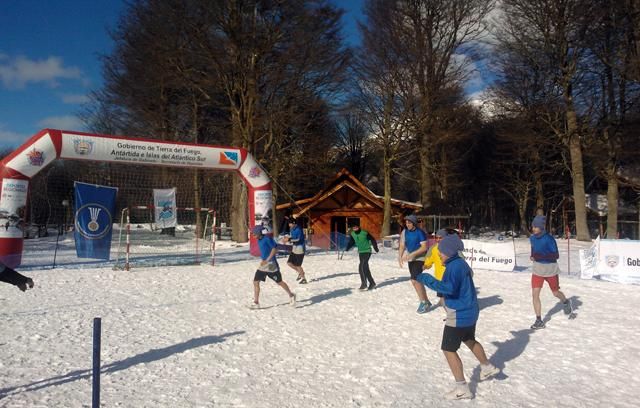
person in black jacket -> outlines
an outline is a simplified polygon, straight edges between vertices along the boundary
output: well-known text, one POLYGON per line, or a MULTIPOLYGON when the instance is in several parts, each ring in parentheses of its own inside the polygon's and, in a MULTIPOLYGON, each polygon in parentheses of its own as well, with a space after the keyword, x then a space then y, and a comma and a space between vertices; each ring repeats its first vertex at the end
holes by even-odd
POLYGON ((358 290, 375 290, 376 284, 371 274, 368 262, 371 256, 372 250, 372 246, 376 253, 379 252, 376 240, 369 232, 361 229, 359 225, 353 224, 351 228, 350 238, 345 251, 349 251, 352 247, 356 246, 358 249, 360 263, 359 264, 359 272, 361 280, 361 285, 358 290))
POLYGON ((32 279, 23 275, 22 275, 13 269, 0 262, 0 281, 8 283, 18 287, 23 292, 27 290, 27 288, 34 288, 34 283, 32 279))

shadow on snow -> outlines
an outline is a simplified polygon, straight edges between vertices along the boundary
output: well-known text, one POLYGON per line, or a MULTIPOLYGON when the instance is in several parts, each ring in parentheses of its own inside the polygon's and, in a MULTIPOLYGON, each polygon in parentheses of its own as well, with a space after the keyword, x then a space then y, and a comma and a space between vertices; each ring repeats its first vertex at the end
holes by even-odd
MULTIPOLYGON (((205 336, 193 339, 167 347, 158 349, 152 349, 148 351, 120 361, 115 362, 102 366, 100 371, 102 374, 111 373, 128 369, 133 366, 153 362, 196 348, 223 342, 226 338, 246 333, 243 331, 237 331, 218 336, 205 336)), ((26 384, 0 389, 0 399, 7 396, 24 392, 33 391, 53 386, 56 386, 75 381, 92 377, 92 369, 78 370, 72 371, 66 374, 26 384)))

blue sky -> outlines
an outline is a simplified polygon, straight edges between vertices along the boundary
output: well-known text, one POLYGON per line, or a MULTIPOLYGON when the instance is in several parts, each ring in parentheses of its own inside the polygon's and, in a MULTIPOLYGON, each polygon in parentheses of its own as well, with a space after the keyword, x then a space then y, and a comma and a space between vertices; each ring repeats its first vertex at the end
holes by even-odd
MULTIPOLYGON (((102 86, 100 56, 111 53, 113 45, 107 30, 114 27, 125 8, 124 0, 0 0, 0 148, 17 147, 39 130, 46 127, 70 130, 84 130, 76 115, 89 92, 102 86)), ((362 18, 360 9, 364 0, 335 0, 336 4, 345 9, 345 33, 351 43, 357 43, 357 31, 354 18, 362 18)))
POLYGON ((75 116, 89 92, 101 87, 101 70, 100 55, 108 54, 113 47, 106 28, 115 26, 119 15, 124 8, 124 2, 119 0, 98 0, 86 1, 58 0, 54 1, 38 0, 0 0, 0 148, 18 146, 39 130, 45 127, 82 130, 81 123, 75 116))
MULTIPOLYGON (((0 148, 17 147, 39 130, 47 127, 51 128, 83 131, 83 125, 76 116, 89 92, 100 88, 102 84, 100 55, 110 54, 113 44, 107 32, 116 25, 119 17, 125 8, 125 0, 0 0, 0 148)), ((344 22, 345 35, 350 44, 356 45, 359 40, 355 20, 363 20, 362 9, 363 0, 332 0, 345 11, 344 22)))

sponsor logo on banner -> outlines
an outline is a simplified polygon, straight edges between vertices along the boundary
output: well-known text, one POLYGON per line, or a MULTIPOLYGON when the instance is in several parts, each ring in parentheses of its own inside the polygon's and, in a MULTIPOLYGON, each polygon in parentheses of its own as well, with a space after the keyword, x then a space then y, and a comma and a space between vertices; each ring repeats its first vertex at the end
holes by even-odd
POLYGON ((76 228, 81 235, 87 239, 100 239, 102 238, 111 231, 112 221, 112 216, 107 208, 99 204, 92 203, 79 208, 76 213, 76 228), (84 217, 88 217, 89 221, 85 225, 78 221, 84 217))
POLYGON ((606 255, 605 258, 605 263, 611 268, 615 268, 619 263, 619 256, 615 255, 606 255))
POLYGON ((89 140, 81 139, 74 139, 73 142, 74 150, 77 154, 82 155, 89 155, 91 154, 93 150, 94 142, 89 140))
POLYGON ((27 152, 27 156, 29 164, 33 166, 39 167, 43 165, 45 161, 45 159, 44 152, 40 150, 36 150, 35 146, 31 151, 27 152))
POLYGON ((252 168, 251 168, 248 175, 249 175, 250 178, 258 178, 262 174, 262 170, 257 166, 256 166, 252 168))
POLYGON ((231 165, 237 165, 239 159, 238 154, 239 153, 235 152, 223 151, 225 152, 220 152, 219 159, 220 164, 231 165))

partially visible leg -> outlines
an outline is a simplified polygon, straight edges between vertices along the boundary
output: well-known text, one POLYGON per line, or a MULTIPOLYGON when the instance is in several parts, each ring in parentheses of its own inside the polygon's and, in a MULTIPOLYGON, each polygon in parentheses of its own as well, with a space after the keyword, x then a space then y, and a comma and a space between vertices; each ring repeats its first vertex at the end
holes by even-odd
POLYGON ((463 342, 471 351, 480 363, 480 364, 485 365, 490 363, 487 358, 483 347, 480 343, 475 340, 470 340, 463 342))
POLYGON ((364 276, 367 281, 368 281, 369 285, 369 287, 373 287, 376 285, 371 273, 368 262, 371 256, 371 253, 365 253, 363 259, 363 266, 364 276))
POLYGON ((287 265, 292 269, 298 273, 298 279, 300 276, 300 272, 299 267, 298 267, 292 263, 291 262, 287 262, 287 265))
POLYGON ((34 288, 34 283, 32 279, 19 273, 13 269, 9 267, 5 267, 4 271, 0 273, 0 281, 8 283, 17 286, 21 291, 25 291, 29 288, 34 288))
POLYGON ((423 262, 417 261, 412 261, 408 263, 411 276, 411 282, 417 294, 420 301, 427 304, 428 307, 430 304, 424 285, 416 280, 417 276, 422 273, 423 262))
POLYGON ((465 379, 464 375, 462 362, 457 352, 464 337, 468 336, 469 328, 457 328, 445 326, 443 332, 442 343, 441 348, 443 352, 456 383, 454 388, 445 394, 445 398, 452 400, 465 399, 471 399, 473 396, 465 379))
POLYGON ((283 281, 281 281, 277 283, 280 287, 284 289, 285 291, 290 297, 294 295, 293 294, 290 289, 288 285, 283 281))
POLYGON ((554 296, 558 298, 562 303, 566 303, 567 299, 563 292, 559 290, 552 292, 554 296))
POLYGON ((253 281, 254 289, 254 302, 255 304, 259 304, 260 286, 260 281, 256 280, 253 281))
POLYGON ((541 309, 540 294, 542 287, 537 285, 539 279, 543 279, 535 276, 537 275, 533 275, 532 282, 537 284, 532 284, 532 300, 534 311, 536 315, 536 319, 534 323, 531 327, 533 330, 545 328, 545 324, 542 320, 541 315, 541 309))
POLYGON ((480 363, 481 367, 480 374, 480 380, 486 380, 494 376, 500 372, 500 370, 490 363, 485 353, 483 346, 473 338, 464 342, 467 347, 469 348, 480 363))
POLYGON ((532 288, 532 301, 535 314, 537 319, 541 318, 541 305, 540 296, 541 288, 532 288))
POLYGON ((464 382, 465 380, 463 370, 463 366, 458 354, 455 352, 446 351, 442 350, 456 382, 464 382))
POLYGON ((414 288, 418 297, 421 302, 427 302, 428 300, 425 288, 423 284, 414 279, 410 280, 414 288))
POLYGON ((364 267, 365 260, 363 256, 366 254, 360 253, 359 256, 359 261, 358 270, 361 281, 361 285, 359 289, 363 290, 367 287, 366 280, 365 268, 364 267))
POLYGON ((547 281, 554 296, 558 298, 562 303, 566 303, 567 302, 567 298, 566 297, 562 291, 560 291, 559 279, 558 275, 557 275, 547 278, 547 281))
POLYGON ((549 285, 552 291, 553 295, 557 298, 563 303, 564 313, 570 316, 573 312, 573 307, 571 302, 564 294, 560 289, 559 283, 559 279, 558 275, 548 278, 549 285))

